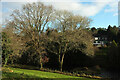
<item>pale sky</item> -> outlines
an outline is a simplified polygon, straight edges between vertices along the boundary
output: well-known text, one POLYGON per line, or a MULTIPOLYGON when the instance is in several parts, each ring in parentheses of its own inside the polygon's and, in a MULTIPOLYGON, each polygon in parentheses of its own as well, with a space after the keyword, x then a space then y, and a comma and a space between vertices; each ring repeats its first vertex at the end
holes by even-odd
MULTIPOLYGON (((46 5, 53 5, 56 9, 63 10, 67 10, 73 12, 74 14, 78 14, 84 16, 90 17, 93 21, 94 22, 92 22, 90 27, 107 27, 109 25, 115 26, 114 25, 118 26, 118 1, 116 0, 39 0, 40 1, 42 2, 46 5)), ((23 4, 26 4, 28 2, 37 2, 38 0, 16 0, 18 1, 14 0, 2 0, 2 2, 0 3, 2 10, 0 10, 0 15, 3 15, 0 17, 1 20, 1 18, 2 16, 2 19, 1 21, 0 19, 0 23, 5 21, 5 19, 9 19, 10 18, 9 16, 12 12, 13 10, 17 9, 21 9, 23 4)))

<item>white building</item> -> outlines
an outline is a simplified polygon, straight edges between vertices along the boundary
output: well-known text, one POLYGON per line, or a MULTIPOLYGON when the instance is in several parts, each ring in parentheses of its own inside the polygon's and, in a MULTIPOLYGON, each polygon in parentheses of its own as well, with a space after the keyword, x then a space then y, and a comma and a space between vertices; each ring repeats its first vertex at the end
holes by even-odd
POLYGON ((103 46, 107 44, 107 36, 94 36, 94 41, 93 45, 99 47, 103 46))

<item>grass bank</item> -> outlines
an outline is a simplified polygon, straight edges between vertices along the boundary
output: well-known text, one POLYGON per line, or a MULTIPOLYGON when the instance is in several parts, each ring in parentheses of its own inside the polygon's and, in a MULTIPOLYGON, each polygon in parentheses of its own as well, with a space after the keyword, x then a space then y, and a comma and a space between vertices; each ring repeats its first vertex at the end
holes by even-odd
POLYGON ((16 80, 20 79, 18 80, 22 79, 21 80, 25 79, 30 80, 30 79, 33 80, 44 80, 42 79, 47 80, 64 80, 62 79, 67 80, 99 80, 97 79, 93 79, 81 77, 71 76, 61 74, 57 73, 46 72, 37 70, 32 70, 24 69, 16 68, 8 67, 10 68, 5 68, 5 70, 4 70, 2 75, 3 79, 4 80, 8 79, 9 77, 9 80, 12 79, 12 80, 16 80), (8 69, 10 71, 4 71, 8 69))

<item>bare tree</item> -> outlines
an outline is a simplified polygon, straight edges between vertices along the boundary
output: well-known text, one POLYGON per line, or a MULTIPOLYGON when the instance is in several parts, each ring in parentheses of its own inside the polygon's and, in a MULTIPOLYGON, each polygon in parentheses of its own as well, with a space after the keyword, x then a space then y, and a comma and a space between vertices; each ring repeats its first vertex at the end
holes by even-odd
POLYGON ((53 43, 53 45, 49 45, 48 48, 48 50, 53 52, 57 54, 59 56, 58 60, 59 60, 61 72, 62 70, 63 62, 65 54, 68 51, 74 49, 78 49, 86 53, 87 54, 93 54, 92 50, 86 50, 88 49, 92 49, 92 44, 91 45, 92 40, 91 36, 84 30, 83 29, 89 26, 89 25, 91 21, 89 18, 80 16, 79 15, 75 15, 70 12, 66 11, 56 11, 51 7, 53 6, 46 6, 43 4, 39 2, 37 3, 27 4, 23 6, 22 10, 21 11, 17 10, 15 10, 11 16, 12 16, 12 19, 7 25, 11 26, 15 35, 23 41, 22 43, 23 43, 25 49, 29 48, 31 46, 25 46, 30 42, 32 42, 36 52, 37 53, 40 55, 40 68, 43 68, 43 59, 42 59, 45 53, 46 53, 45 48, 47 40, 48 40, 48 43, 53 43), (53 30, 50 36, 46 36, 45 31, 44 33, 45 29, 49 26, 55 26, 54 28, 58 29, 57 30, 53 30), (88 43, 91 46, 91 47, 88 47, 88 43), (51 25, 53 23, 56 25, 51 25))
POLYGON ((81 16, 79 15, 75 15, 70 12, 63 10, 65 11, 56 11, 55 14, 55 18, 56 16, 54 23, 55 21, 54 25, 55 23, 55 28, 62 32, 66 31, 64 30, 69 30, 82 29, 89 27, 92 20, 90 18, 81 16))
POLYGON ((8 26, 7 24, 6 26, 2 31, 2 47, 3 53, 2 53, 4 57, 4 61, 3 59, 4 63, 3 65, 7 65, 8 61, 12 63, 13 65, 13 62, 17 60, 21 55, 22 54, 18 51, 21 51, 24 47, 22 43, 21 37, 17 36, 19 35, 14 34, 14 29, 11 27, 9 27, 13 25, 11 24, 10 26, 10 22, 8 26))
POLYGON ((92 43, 93 41, 91 36, 86 30, 82 30, 84 29, 89 26, 89 25, 91 21, 89 18, 80 16, 78 15, 74 15, 71 13, 67 11, 60 11, 56 12, 56 17, 55 26, 56 24, 55 28, 59 31, 57 32, 53 30, 51 33, 50 40, 49 42, 52 42, 53 45, 50 46, 50 48, 48 48, 48 50, 58 55, 59 59, 58 57, 58 60, 60 64, 60 70, 62 71, 63 62, 65 54, 66 52, 67 54, 67 51, 74 49, 78 49, 83 52, 89 55, 93 55, 94 54, 92 49, 93 49, 92 43))
POLYGON ((44 46, 43 46, 44 44, 43 39, 45 28, 49 25, 50 25, 52 17, 52 15, 54 11, 52 7, 53 6, 46 6, 40 2, 35 3, 29 4, 24 5, 21 11, 19 10, 15 10, 12 15, 11 15, 13 19, 12 22, 12 24, 15 26, 13 26, 16 32, 16 34, 17 34, 22 37, 23 37, 24 41, 24 43, 31 41, 35 42, 34 43, 34 47, 36 50, 38 54, 39 52, 40 58, 40 62, 41 68, 43 68, 42 57, 42 53, 44 53, 45 49, 44 51, 44 46))

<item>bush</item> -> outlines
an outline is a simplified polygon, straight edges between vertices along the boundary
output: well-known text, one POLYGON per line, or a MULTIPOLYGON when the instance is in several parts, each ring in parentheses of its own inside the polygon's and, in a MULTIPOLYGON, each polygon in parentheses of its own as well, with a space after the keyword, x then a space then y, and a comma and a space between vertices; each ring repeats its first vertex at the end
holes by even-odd
POLYGON ((113 41, 108 51, 107 58, 107 66, 108 64, 107 68, 111 70, 115 69, 113 70, 115 71, 116 70, 120 70, 119 67, 120 69, 120 45, 119 45, 114 41, 113 41))
POLYGON ((13 72, 13 70, 8 68, 4 68, 6 67, 2 68, 2 71, 5 72, 13 72))

